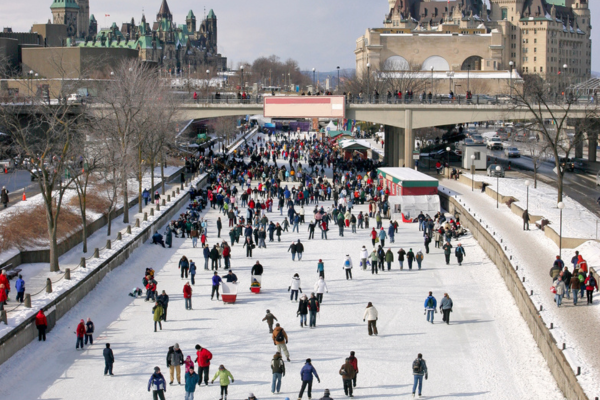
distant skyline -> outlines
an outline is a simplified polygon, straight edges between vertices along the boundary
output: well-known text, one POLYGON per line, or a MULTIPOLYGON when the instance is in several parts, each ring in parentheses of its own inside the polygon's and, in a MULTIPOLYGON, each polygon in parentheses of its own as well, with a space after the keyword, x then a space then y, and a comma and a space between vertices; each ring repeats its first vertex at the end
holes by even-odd
MULTIPOLYGON (((167 0, 175 22, 184 24, 187 13, 192 8, 198 21, 212 8, 218 19, 218 40, 219 52, 228 58, 229 64, 235 67, 242 61, 250 62, 261 56, 277 55, 283 60, 290 58, 297 60, 302 70, 334 71, 338 65, 342 68, 355 68, 354 51, 357 39, 370 27, 381 27, 388 5, 387 0, 305 0, 301 1, 283 0, 256 0, 252 2, 237 1, 225 2, 214 0, 202 2, 187 0, 167 0)), ((148 21, 154 21, 162 0, 90 0, 90 13, 95 15, 100 27, 110 26, 115 21, 120 28, 122 23, 130 21, 132 17, 139 23, 143 10, 148 21)), ((50 7, 52 0, 28 0, 24 3, 10 2, 2 5, 1 23, 3 27, 11 27, 16 32, 28 32, 33 23, 44 23, 51 18, 50 7)), ((592 19, 592 70, 600 72, 600 4, 590 2, 592 19)))

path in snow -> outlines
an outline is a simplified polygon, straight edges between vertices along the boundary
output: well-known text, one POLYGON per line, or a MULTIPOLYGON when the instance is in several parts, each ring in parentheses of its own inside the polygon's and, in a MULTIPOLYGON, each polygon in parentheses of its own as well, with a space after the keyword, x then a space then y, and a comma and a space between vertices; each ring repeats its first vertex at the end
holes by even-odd
MULTIPOLYGON (((307 225, 301 225, 301 234, 284 233, 282 243, 267 243, 268 249, 256 249, 253 258, 246 258, 241 245, 234 245, 232 266, 240 281, 238 302, 232 306, 210 300, 210 271, 204 271, 201 248, 193 249, 189 239, 175 239, 172 250, 147 244, 140 248, 120 267, 111 272, 90 294, 59 321, 45 343, 34 342, 25 347, 2 366, 0 377, 0 398, 47 399, 148 399, 147 382, 154 366, 159 365, 168 380, 165 359, 168 347, 178 342, 185 354, 195 359, 194 344, 201 344, 213 353, 210 379, 220 364, 224 364, 236 379, 229 389, 231 400, 245 399, 250 391, 260 399, 294 399, 300 387, 299 370, 309 356, 321 378, 321 385, 315 381, 313 398, 320 398, 325 388, 331 389, 333 398, 343 398, 342 383, 338 370, 352 349, 360 361, 356 398, 408 397, 412 388, 411 364, 417 353, 422 352, 429 366, 429 380, 425 381, 423 393, 429 398, 444 397, 471 399, 562 399, 561 395, 528 329, 495 267, 471 237, 461 240, 467 251, 466 262, 460 268, 453 257, 450 267, 445 265, 442 252, 437 249, 425 257, 424 270, 400 271, 396 261, 391 271, 373 275, 358 268, 358 253, 362 244, 370 247, 369 230, 363 230, 340 239, 335 228, 329 232, 330 240, 305 241, 307 225), (296 314, 297 304, 290 302, 287 287, 294 272, 300 273, 304 292, 309 295, 317 278, 316 267, 318 259, 323 259, 329 291, 325 296, 316 329, 301 328, 296 314), (287 372, 280 395, 270 395, 270 361, 275 351, 266 323, 261 321, 267 308, 274 313, 288 333, 292 363, 286 363, 287 372), (140 286, 145 267, 155 267, 159 288, 170 294, 169 317, 161 332, 153 333, 151 304, 126 296, 133 287, 140 286), (451 325, 442 324, 438 313, 434 325, 427 323, 423 314, 423 302, 430 289, 440 302, 444 292, 449 293, 455 304, 451 325), (179 277, 178 262, 183 254, 197 262, 200 269, 194 286, 193 311, 185 311, 182 296, 183 280, 179 277), (91 317, 96 326, 96 343, 82 352, 76 352, 74 330, 80 319, 91 317), (379 337, 369 337, 361 317, 369 300, 379 309, 379 337), (257 295, 249 293, 250 269, 257 259, 264 265, 263 291, 257 295), (110 342, 115 353, 115 378, 103 377, 102 351, 106 342, 110 342), (287 249, 291 241, 298 238, 304 242, 306 251, 302 261, 292 262, 287 249), (354 280, 345 280, 341 264, 346 253, 354 259, 354 280)), ((421 248, 422 239, 415 224, 401 226, 391 250, 421 248)), ((196 389, 196 398, 219 397, 217 384, 196 389)), ((215 243, 216 210, 209 210, 209 244, 215 243)), ((168 387, 167 398, 183 398, 184 387, 168 387)), ((280 223, 284 218, 272 212, 269 217, 280 223)), ((367 206, 357 206, 357 211, 365 211, 367 206)))

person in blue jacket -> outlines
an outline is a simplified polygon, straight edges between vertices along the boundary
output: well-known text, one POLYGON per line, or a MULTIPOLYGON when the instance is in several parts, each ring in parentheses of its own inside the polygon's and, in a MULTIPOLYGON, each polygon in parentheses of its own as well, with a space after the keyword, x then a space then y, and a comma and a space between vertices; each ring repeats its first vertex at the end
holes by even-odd
POLYGON ((112 376, 114 375, 113 373, 114 355, 112 350, 110 347, 110 343, 106 343, 106 347, 103 351, 103 356, 105 360, 105 364, 104 375, 110 374, 108 375, 112 376))
POLYGON ((213 296, 214 296, 216 292, 216 297, 218 301, 219 299, 219 287, 222 281, 221 277, 219 276, 217 271, 215 271, 213 276, 212 279, 212 285, 211 300, 213 300, 213 296))
POLYGON ((194 261, 190 259, 190 263, 189 268, 191 284, 194 285, 195 283, 196 268, 197 269, 195 262, 192 262, 194 261))
POLYGON ((301 389, 298 396, 298 399, 302 399, 305 390, 307 390, 308 399, 312 398, 312 390, 313 374, 317 379, 320 384, 320 379, 315 368, 312 365, 309 357, 300 372, 302 383, 301 389))
POLYGON ((195 373, 194 368, 190 368, 185 375, 185 389, 186 393, 185 396, 185 400, 193 400, 195 390, 198 385, 200 379, 199 375, 195 373))
POLYGON ((394 225, 390 220, 390 224, 388 228, 388 234, 390 241, 390 243, 394 243, 395 241, 395 229, 394 225))
POLYGON ((25 282, 22 278, 22 275, 19 275, 19 276, 15 283, 15 289, 17 292, 16 300, 20 302, 21 303, 23 303, 24 299, 25 286, 25 282))
POLYGON ((209 260, 210 250, 208 244, 205 244, 203 249, 203 253, 205 261, 205 264, 204 268, 205 270, 209 270, 208 266, 209 260))
POLYGON ((147 188, 142 192, 142 196, 144 200, 145 204, 145 206, 147 206, 149 201, 150 195, 150 193, 147 188))
POLYGON ((430 291, 428 296, 425 301, 424 306, 427 316, 427 321, 432 323, 433 325, 434 321, 434 313, 436 313, 437 302, 431 291, 430 291))
POLYGON ((160 399, 161 400, 165 400, 164 394, 166 391, 166 382, 164 377, 160 371, 160 369, 157 365, 154 369, 154 373, 151 376, 148 383, 148 389, 149 393, 152 389, 153 395, 153 399, 156 400, 160 399))

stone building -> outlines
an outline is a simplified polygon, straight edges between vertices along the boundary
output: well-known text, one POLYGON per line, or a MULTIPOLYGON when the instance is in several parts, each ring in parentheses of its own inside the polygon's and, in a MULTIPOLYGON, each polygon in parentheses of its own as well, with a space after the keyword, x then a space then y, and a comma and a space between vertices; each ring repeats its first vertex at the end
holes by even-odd
POLYGON ((390 71, 419 70, 424 71, 481 71, 480 76, 489 71, 491 77, 495 71, 516 70, 515 74, 536 74, 545 79, 573 83, 589 79, 591 72, 591 24, 588 0, 489 0, 490 10, 482 0, 388 0, 389 8, 385 16, 382 27, 368 29, 365 34, 357 40, 355 49, 357 74, 364 74, 368 64, 373 70, 390 71))

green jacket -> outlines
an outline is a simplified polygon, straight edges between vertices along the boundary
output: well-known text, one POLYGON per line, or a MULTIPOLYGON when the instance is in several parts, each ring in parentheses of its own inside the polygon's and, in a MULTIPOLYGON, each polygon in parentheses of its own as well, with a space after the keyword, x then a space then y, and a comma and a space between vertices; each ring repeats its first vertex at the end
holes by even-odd
POLYGON ((222 370, 218 370, 211 381, 213 382, 219 378, 221 387, 222 386, 228 386, 230 383, 230 378, 232 382, 233 380, 234 382, 234 378, 228 370, 224 369, 222 370))
POLYGON ((378 256, 377 252, 371 252, 370 257, 371 261, 375 263, 378 262, 378 256))
POLYGON ((155 305, 153 309, 153 321, 158 322, 156 321, 160 321, 163 314, 163 307, 159 304, 157 305, 155 305))
POLYGON ((451 254, 451 250, 453 246, 451 244, 447 243, 443 246, 445 256, 446 255, 450 255, 451 254))
POLYGON ((392 262, 394 261, 394 257, 392 252, 389 249, 386 253, 385 257, 385 261, 388 262, 392 262))
POLYGON ((376 217, 376 222, 381 222, 382 219, 380 214, 377 214, 376 217))

